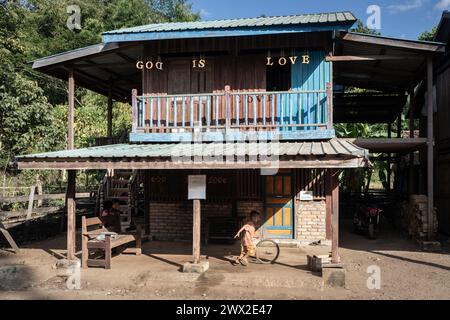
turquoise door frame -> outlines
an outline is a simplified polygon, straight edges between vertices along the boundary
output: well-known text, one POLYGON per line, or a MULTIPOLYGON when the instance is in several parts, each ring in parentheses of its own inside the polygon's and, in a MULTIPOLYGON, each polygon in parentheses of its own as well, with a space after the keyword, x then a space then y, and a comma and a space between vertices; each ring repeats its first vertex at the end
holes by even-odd
POLYGON ((265 176, 264 187, 265 192, 263 232, 265 238, 280 239, 293 239, 294 237, 295 216, 294 209, 294 194, 293 196, 294 185, 293 173, 280 173, 274 176, 265 176))

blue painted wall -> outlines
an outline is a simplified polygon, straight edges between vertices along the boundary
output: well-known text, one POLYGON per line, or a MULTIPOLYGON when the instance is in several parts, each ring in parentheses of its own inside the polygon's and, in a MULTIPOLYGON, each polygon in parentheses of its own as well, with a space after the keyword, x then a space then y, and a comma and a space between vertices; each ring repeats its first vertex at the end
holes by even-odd
MULTIPOLYGON (((306 52, 296 52, 295 55, 298 56, 298 62, 291 67, 291 89, 294 91, 323 91, 319 92, 290 96, 294 100, 294 104, 290 103, 288 95, 284 96, 279 104, 278 115, 282 120, 283 123, 294 123, 298 124, 319 123, 327 123, 326 96, 326 84, 332 81, 332 69, 331 62, 326 62, 325 58, 327 54, 323 51, 308 51, 306 52), (310 58, 310 64, 305 64, 301 63, 301 57, 308 54, 310 58), (292 105, 299 107, 293 110, 292 105)), ((281 128, 282 131, 305 130, 316 130, 316 127, 290 128, 281 128)))

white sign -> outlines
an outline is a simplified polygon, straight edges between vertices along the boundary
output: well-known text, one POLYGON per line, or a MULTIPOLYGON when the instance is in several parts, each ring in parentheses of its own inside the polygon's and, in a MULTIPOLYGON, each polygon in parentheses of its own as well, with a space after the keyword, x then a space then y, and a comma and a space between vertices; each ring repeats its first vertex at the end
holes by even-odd
POLYGON ((188 199, 191 200, 205 200, 206 198, 206 175, 190 175, 188 178, 188 199))
POLYGON ((300 201, 313 201, 314 199, 313 192, 311 191, 301 191, 300 194, 300 201))

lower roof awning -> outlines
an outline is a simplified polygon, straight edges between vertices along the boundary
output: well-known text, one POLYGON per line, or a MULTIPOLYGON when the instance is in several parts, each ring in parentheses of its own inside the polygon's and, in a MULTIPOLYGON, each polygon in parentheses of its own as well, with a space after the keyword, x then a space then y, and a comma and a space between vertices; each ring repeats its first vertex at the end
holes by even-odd
POLYGON ((29 155, 17 157, 16 161, 19 169, 66 169, 70 170, 87 169, 257 169, 290 168, 357 168, 369 166, 368 151, 355 145, 351 142, 340 139, 333 139, 328 141, 308 142, 255 142, 245 143, 241 142, 225 143, 204 143, 190 144, 186 143, 168 144, 123 144, 29 155))

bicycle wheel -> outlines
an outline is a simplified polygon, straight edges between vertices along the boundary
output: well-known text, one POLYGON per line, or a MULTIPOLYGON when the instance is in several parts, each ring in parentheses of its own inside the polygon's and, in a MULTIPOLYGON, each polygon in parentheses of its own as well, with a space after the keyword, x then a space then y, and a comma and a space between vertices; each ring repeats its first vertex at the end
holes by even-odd
POLYGON ((275 263, 275 262, 279 256, 280 251, 279 246, 275 241, 271 240, 261 240, 256 246, 256 258, 260 263, 265 264, 271 264, 275 263))

